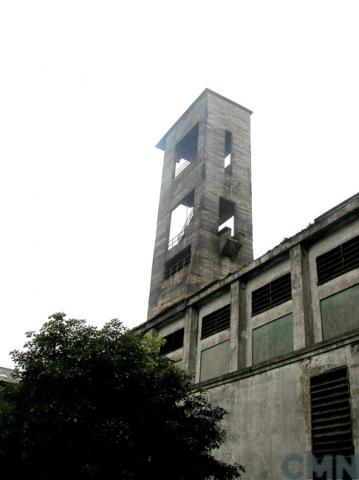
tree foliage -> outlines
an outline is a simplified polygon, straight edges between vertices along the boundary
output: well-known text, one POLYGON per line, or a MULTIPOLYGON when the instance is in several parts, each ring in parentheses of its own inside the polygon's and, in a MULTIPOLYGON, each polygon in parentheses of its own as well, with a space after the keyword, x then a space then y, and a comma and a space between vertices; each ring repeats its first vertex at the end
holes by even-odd
POLYGON ((210 479, 232 480, 240 477, 244 467, 228 465, 215 459, 211 452, 220 446, 224 439, 224 432, 220 425, 225 413, 223 409, 210 405, 203 394, 192 392, 187 376, 168 359, 159 354, 160 341, 138 335, 125 329, 119 321, 113 320, 100 329, 88 325, 82 320, 66 320, 64 314, 54 314, 38 333, 30 332, 23 351, 13 351, 12 356, 15 361, 18 381, 5 387, 0 394, 0 465, 2 473, 11 471, 12 479, 23 475, 40 480, 55 480, 60 478, 141 480, 147 478, 179 480, 210 479))

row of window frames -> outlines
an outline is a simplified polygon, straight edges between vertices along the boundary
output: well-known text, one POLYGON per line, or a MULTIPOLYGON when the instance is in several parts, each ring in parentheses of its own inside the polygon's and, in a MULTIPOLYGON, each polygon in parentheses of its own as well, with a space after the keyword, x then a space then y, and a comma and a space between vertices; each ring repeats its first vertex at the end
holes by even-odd
MULTIPOLYGON (((202 321, 201 336, 201 340, 202 340, 216 334, 229 329, 230 327, 231 306, 229 304, 203 317, 202 321)), ((179 349, 183 347, 184 335, 184 328, 182 328, 162 338, 166 341, 161 350, 161 354, 166 354, 179 349)))
MULTIPOLYGON (((201 340, 209 337, 219 332, 229 329, 230 325, 230 315, 231 309, 230 305, 227 305, 202 318, 201 340)), ((161 349, 161 354, 166 354, 183 347, 184 333, 184 328, 182 328, 163 338, 166 340, 161 349)))
MULTIPOLYGON (((285 301, 291 298, 291 281, 290 274, 287 274, 282 277, 257 290, 252 293, 252 315, 256 314, 260 312, 285 301)), ((201 336, 202 340, 222 331, 229 329, 230 325, 230 304, 223 307, 203 317, 202 321, 201 336)), ((166 342, 163 346, 161 352, 165 354, 183 347, 184 328, 182 328, 165 337, 166 342)))
MULTIPOLYGON (((347 272, 359 267, 359 235, 350 240, 332 249, 316 258, 318 283, 320 285, 325 283, 347 272)), ((251 292, 252 294, 252 316, 258 314, 284 302, 292 298, 291 287, 291 275, 288 273, 251 292)), ((174 275, 190 263, 191 255, 191 249, 188 247, 166 264, 164 278, 167 279, 174 275)))
MULTIPOLYGON (((359 236, 358 236, 332 249, 316 258, 318 279, 318 284, 322 284, 359 266, 359 236)), ((291 279, 291 274, 287 273, 252 292, 252 316, 256 315, 287 301, 292 298, 291 279)), ((202 323, 201 340, 219 332, 228 329, 230 324, 230 304, 204 317, 202 323)), ((183 341, 184 330, 181 329, 165 338, 167 343, 163 346, 163 353, 168 353, 182 347, 183 341)), ((190 260, 190 249, 189 253, 188 264, 190 260)))
MULTIPOLYGON (((320 285, 325 283, 347 272, 359 267, 359 235, 319 256, 316 259, 318 283, 320 285)), ((284 302, 292 298, 291 283, 291 275, 288 273, 274 280, 252 292, 252 316, 258 314, 284 302)))
MULTIPOLYGON (((323 334, 323 339, 326 340, 358 328, 358 324, 357 307, 355 310, 356 301, 359 291, 359 283, 321 300, 321 311, 323 334), (333 322, 333 318, 337 318, 339 311, 341 316, 341 322, 333 322), (345 312, 341 309, 346 305, 345 312)), ((273 357, 289 352, 293 350, 293 323, 292 312, 281 317, 268 322, 261 326, 253 329, 253 363, 264 360, 263 354, 265 351, 266 360, 273 357), (270 350, 272 352, 268 358, 268 348, 261 347, 261 339, 268 337, 276 337, 288 340, 285 342, 281 342, 277 345, 272 344, 270 350), (255 338, 254 338, 255 333, 257 336, 257 349, 254 348, 255 338), (269 328, 272 334, 268 336, 269 328)), ((230 328, 230 305, 228 305, 204 317, 202 322, 201 339, 209 337, 217 333, 230 328)), ((164 353, 179 349, 183 346, 183 340, 184 330, 183 328, 167 337, 169 340, 169 345, 165 348, 164 353)))

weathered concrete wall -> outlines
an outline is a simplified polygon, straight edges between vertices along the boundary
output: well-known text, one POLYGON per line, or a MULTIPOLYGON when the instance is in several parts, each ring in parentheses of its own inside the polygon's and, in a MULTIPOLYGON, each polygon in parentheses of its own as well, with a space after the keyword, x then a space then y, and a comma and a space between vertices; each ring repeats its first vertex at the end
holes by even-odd
MULTIPOLYGON (((179 300, 188 294, 188 279, 189 269, 185 268, 173 277, 165 281, 163 276, 165 263, 180 251, 191 243, 190 238, 186 239, 184 244, 176 247, 169 252, 168 247, 171 219, 171 212, 186 194, 193 190, 201 182, 202 174, 202 164, 204 159, 205 137, 206 97, 202 96, 178 121, 175 128, 170 131, 166 140, 158 214, 156 236, 154 250, 149 301, 149 317, 157 313, 179 300), (197 160, 187 167, 186 182, 183 176, 174 176, 176 160, 176 153, 175 148, 177 144, 197 123, 199 127, 198 135, 197 160)), ((193 219, 195 231, 199 229, 199 220, 197 216, 193 219)), ((200 199, 196 192, 195 203, 195 208, 198 208, 200 199)))
POLYGON ((237 462, 243 464, 247 471, 243 479, 258 480, 278 480, 287 478, 281 469, 281 464, 287 455, 295 453, 304 457, 311 452, 310 393, 309 386, 310 376, 341 366, 347 365, 349 370, 355 451, 359 454, 359 340, 358 343, 337 348, 302 359, 292 363, 282 364, 259 371, 239 379, 220 384, 205 391, 212 403, 226 408, 229 413, 223 424, 227 432, 227 440, 217 453, 218 457, 227 462, 237 462))
MULTIPOLYGON (((250 121, 250 112, 233 103, 227 102, 219 95, 209 94, 208 99, 208 108, 206 154, 207 166, 206 170, 208 180, 205 185, 204 193, 209 215, 206 219, 210 224, 213 219, 213 213, 216 212, 215 224, 212 229, 217 233, 218 221, 218 197, 222 197, 235 203, 234 237, 238 240, 241 246, 239 254, 235 261, 236 266, 244 265, 253 259, 252 220, 251 166, 250 121), (232 132, 232 173, 228 176, 223 167, 225 130, 232 132)), ((222 269, 221 276, 233 270, 233 263, 228 259, 222 262, 222 269)), ((215 248, 218 253, 218 240, 216 235, 215 248)))

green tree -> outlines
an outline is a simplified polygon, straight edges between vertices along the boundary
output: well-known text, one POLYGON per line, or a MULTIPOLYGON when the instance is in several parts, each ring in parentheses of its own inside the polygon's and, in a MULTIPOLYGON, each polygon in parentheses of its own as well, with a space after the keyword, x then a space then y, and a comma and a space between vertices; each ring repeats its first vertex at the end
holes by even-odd
POLYGON ((10 470, 13 479, 23 475, 40 480, 55 480, 60 478, 142 480, 146 478, 161 480, 192 480, 213 479, 230 480, 240 477, 244 467, 222 463, 213 457, 212 451, 220 446, 225 437, 221 424, 225 411, 208 403, 203 393, 192 392, 187 375, 175 366, 173 362, 159 354, 161 341, 138 335, 125 329, 119 321, 113 320, 100 329, 88 325, 82 320, 66 320, 63 313, 51 316, 38 333, 30 332, 23 351, 11 352, 17 366, 18 381, 5 387, 0 393, 0 466, 2 474, 10 470))

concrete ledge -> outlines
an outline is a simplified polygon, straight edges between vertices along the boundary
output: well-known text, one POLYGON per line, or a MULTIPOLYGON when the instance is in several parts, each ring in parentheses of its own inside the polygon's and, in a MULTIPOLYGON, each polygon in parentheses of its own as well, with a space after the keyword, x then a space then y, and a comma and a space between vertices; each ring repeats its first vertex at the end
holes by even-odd
POLYGON ((310 358, 319 354, 333 350, 353 344, 359 344, 359 328, 347 335, 327 341, 319 343, 313 346, 300 349, 290 353, 262 363, 217 377, 197 384, 193 386, 194 389, 205 390, 224 384, 229 383, 260 374, 293 363, 310 358))

